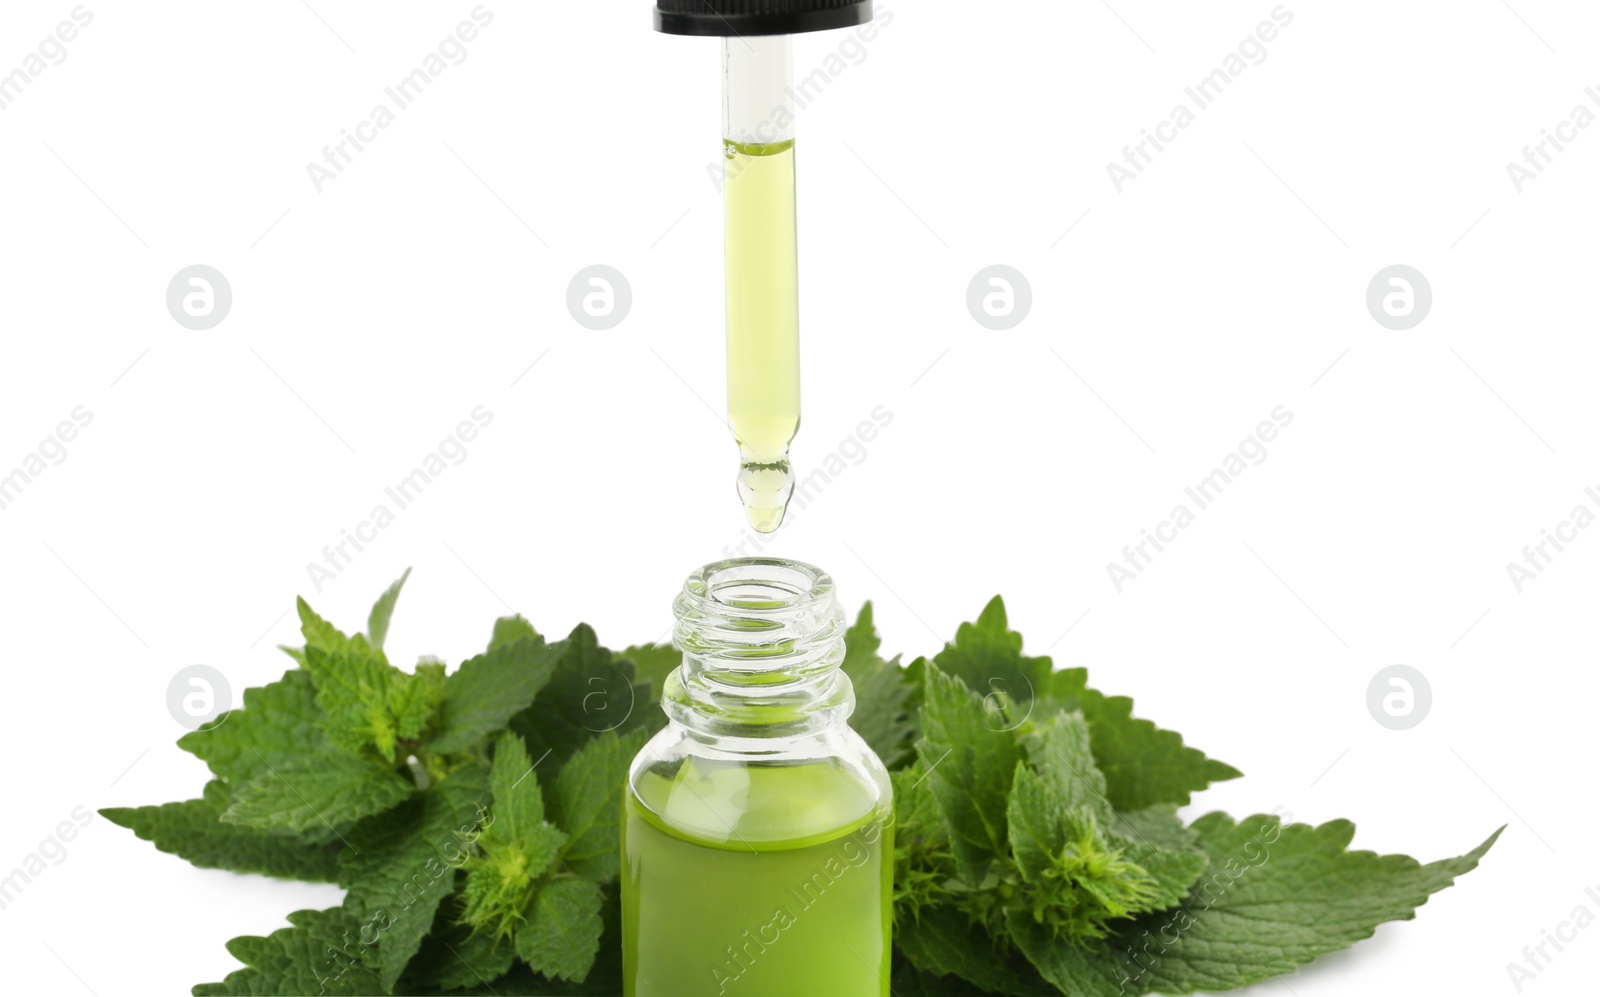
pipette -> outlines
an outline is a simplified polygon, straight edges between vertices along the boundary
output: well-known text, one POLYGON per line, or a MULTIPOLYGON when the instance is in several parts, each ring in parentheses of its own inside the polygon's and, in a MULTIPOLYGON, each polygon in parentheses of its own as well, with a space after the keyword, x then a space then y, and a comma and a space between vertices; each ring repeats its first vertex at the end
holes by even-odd
POLYGON ((872 0, 656 0, 655 28, 669 34, 721 37, 722 44, 728 424, 741 452, 736 488, 754 530, 769 534, 780 526, 795 486, 788 449, 800 425, 799 321, 795 191, 795 125, 791 35, 798 33, 855 26, 872 20, 872 0))

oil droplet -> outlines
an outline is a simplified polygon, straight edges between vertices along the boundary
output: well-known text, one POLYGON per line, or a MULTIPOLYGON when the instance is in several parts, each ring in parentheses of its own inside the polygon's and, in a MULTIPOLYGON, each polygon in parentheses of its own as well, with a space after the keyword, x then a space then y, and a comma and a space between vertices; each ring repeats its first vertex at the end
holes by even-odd
POLYGON ((771 534, 781 525, 794 488, 794 479, 789 463, 787 459, 774 463, 747 463, 741 466, 737 479, 737 490, 751 525, 758 533, 771 534))

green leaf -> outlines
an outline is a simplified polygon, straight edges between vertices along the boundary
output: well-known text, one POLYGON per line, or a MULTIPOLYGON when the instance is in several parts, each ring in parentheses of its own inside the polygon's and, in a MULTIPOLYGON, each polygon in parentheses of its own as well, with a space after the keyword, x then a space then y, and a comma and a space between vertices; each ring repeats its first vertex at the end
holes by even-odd
POLYGON ((339 882, 349 890, 344 906, 357 913, 376 936, 376 944, 367 947, 368 962, 376 968, 384 992, 390 991, 432 926, 439 903, 455 889, 456 873, 486 816, 489 793, 487 773, 483 766, 471 765, 459 769, 392 812, 362 822, 350 835, 352 849, 344 858, 339 882))
MULTIPOLYGON (((894 997, 1004 997, 1000 992, 981 989, 974 984, 955 976, 941 977, 918 968, 897 952, 891 968, 891 992, 894 997)), ((1050 992, 1048 984, 1041 983, 1040 987, 1028 994, 1046 994, 1050 992)))
MULTIPOLYGON (((1130 820, 1118 822, 1104 795, 1104 779, 1093 764, 1088 728, 1080 713, 1057 714, 1025 738, 1032 766, 1018 766, 1007 812, 1013 858, 1027 888, 1008 903, 1008 909, 1048 929, 1052 938, 1066 943, 1105 935, 1113 923, 1145 911, 1169 907, 1181 901, 1208 861, 1182 829, 1162 828, 1157 814, 1140 812, 1130 820), (1139 824, 1148 827, 1158 839, 1175 844, 1173 851, 1142 835, 1139 824), (1113 829, 1119 825, 1135 837, 1125 838, 1113 829)), ((1176 823, 1175 811, 1169 810, 1166 818, 1176 823)))
MULTIPOLYGON (((601 911, 604 933, 594 962, 583 982, 553 980, 532 970, 523 962, 517 961, 504 976, 461 990, 448 991, 454 997, 509 997, 514 994, 526 997, 616 997, 623 992, 622 949, 620 906, 616 893, 612 891, 607 897, 601 911)), ((445 993, 428 987, 422 987, 405 992, 424 994, 445 993)), ((502 947, 511 948, 512 942, 504 942, 502 947)), ((420 953, 415 965, 423 959, 420 953)), ((408 981, 402 980, 402 988, 408 981)))
POLYGON ((279 828, 297 832, 318 827, 336 825, 388 810, 409 797, 416 787, 391 767, 339 751, 330 751, 293 760, 255 776, 234 790, 234 799, 220 819, 230 823, 259 828, 279 828))
POLYGON ((992 861, 1008 854, 1006 818, 1007 797, 1020 754, 1010 731, 992 729, 983 704, 960 679, 946 675, 936 667, 926 668, 922 719, 923 735, 917 746, 929 789, 937 805, 963 876, 969 884, 981 884, 992 861))
POLYGON ((1066 943, 1105 936, 1108 923, 1156 907, 1157 884, 1145 869, 1125 856, 1119 840, 1102 829, 1088 806, 1065 807, 1054 785, 1025 766, 1019 766, 1010 800, 1009 823, 1014 859, 1027 887, 1009 902, 1007 909, 1047 928, 1052 937, 1066 943))
POLYGON ((1183 901, 1194 884, 1208 868, 1210 858, 1202 851, 1169 850, 1137 842, 1124 842, 1123 857, 1143 869, 1154 883, 1153 892, 1146 901, 1139 905, 1143 910, 1164 910, 1174 907, 1183 901))
POLYGON ((336 627, 316 613, 303 598, 297 597, 296 605, 297 613, 301 622, 301 629, 307 648, 314 647, 324 650, 343 650, 352 640, 336 627))
POLYGON ((313 675, 317 688, 316 702, 325 715, 324 729, 332 743, 355 754, 373 747, 386 761, 394 762, 403 755, 397 749, 411 746, 431 725, 444 691, 444 673, 442 664, 425 662, 412 675, 392 666, 381 651, 360 634, 348 638, 314 613, 303 599, 298 602, 306 644, 303 655, 305 668, 313 675))
POLYGON ((597 954, 603 930, 600 913, 603 899, 599 885, 583 879, 559 878, 547 883, 538 891, 526 924, 516 934, 517 954, 535 970, 547 976, 581 982, 588 974, 597 954))
POLYGON ((308 645, 305 650, 306 665, 317 685, 317 703, 325 715, 323 728, 330 741, 343 750, 354 753, 372 746, 387 760, 394 761, 399 736, 387 702, 391 686, 390 666, 380 653, 367 647, 364 639, 358 635, 359 647, 331 651, 308 645))
MULTIPOLYGON (((1039 922, 1019 908, 1007 910, 1006 929, 1011 940, 1033 965, 1041 976, 1063 993, 1076 997, 1123 997, 1150 992, 1148 988, 1138 984, 1124 968, 1122 959, 1108 945, 1106 939, 1091 939, 1074 942, 1062 942, 1055 938, 1051 925, 1039 922)), ((1137 970, 1137 964, 1128 961, 1137 970)))
POLYGON ((348 637, 321 618, 302 599, 298 602, 306 644, 303 654, 305 667, 311 674, 317 687, 316 702, 325 715, 324 729, 332 742, 348 751, 356 752, 373 745, 392 762, 397 735, 388 701, 397 671, 390 665, 381 650, 372 647, 363 635, 348 637))
POLYGON ((494 643, 489 651, 466 661, 445 681, 435 734, 427 746, 431 752, 445 754, 466 750, 504 728, 512 716, 527 708, 548 681, 560 654, 560 648, 547 646, 530 628, 529 634, 494 643))
POLYGON ((445 665, 441 662, 423 661, 418 664, 409 680, 398 685, 393 700, 395 724, 399 738, 403 741, 414 741, 422 735, 439 709, 446 689, 445 665))
POLYGON ((1196 919, 1155 962, 1146 978, 1152 988, 1175 993, 1238 987, 1278 974, 1371 936, 1380 922, 1414 919, 1416 908, 1474 868, 1494 844, 1503 828, 1465 855, 1424 865, 1407 856, 1347 850, 1355 831, 1355 824, 1340 819, 1316 827, 1293 825, 1280 829, 1275 818, 1259 815, 1236 823, 1223 814, 1210 814, 1193 824, 1211 860, 1211 870, 1194 889, 1185 907, 1196 919))
POLYGON ((492 651, 504 644, 513 643, 519 639, 526 638, 542 644, 545 642, 528 620, 519 615, 496 619, 487 651, 492 651))
POLYGON ((489 833, 492 841, 499 841, 521 847, 530 841, 530 835, 544 822, 544 807, 538 779, 534 775, 535 766, 520 738, 508 731, 501 734, 496 744, 491 779, 493 798, 493 819, 489 833))
POLYGON ((580 746, 599 733, 614 729, 618 735, 637 728, 657 729, 664 720, 659 710, 651 706, 649 686, 635 682, 633 665, 599 645, 594 631, 581 623, 566 639, 553 647, 559 648, 559 658, 548 682, 538 693, 531 706, 511 719, 511 729, 521 735, 535 758, 550 752, 548 764, 552 770, 559 769, 580 746))
POLYGON ((230 786, 220 779, 208 782, 200 799, 136 808, 107 808, 99 811, 107 820, 133 831, 139 838, 153 843, 158 850, 179 856, 200 868, 218 868, 314 882, 333 882, 337 876, 339 852, 345 847, 339 841, 319 841, 288 833, 268 831, 219 822, 219 817, 233 801, 230 786))
POLYGON ((1087 670, 1078 667, 1055 673, 1050 684, 1049 697, 1068 709, 1080 709, 1089 723, 1095 760, 1106 779, 1108 799, 1117 810, 1132 810, 1160 803, 1189 804, 1192 795, 1213 783, 1239 777, 1241 772, 1184 744, 1181 734, 1156 727, 1155 723, 1132 716, 1133 701, 1126 697, 1108 697, 1087 686, 1087 670))
POLYGON ((1116 813, 1113 829, 1121 838, 1149 844, 1164 849, 1176 851, 1200 851, 1198 832, 1184 824, 1178 816, 1177 804, 1157 804, 1144 808, 1116 813))
POLYGON ((321 729, 322 714, 315 701, 316 688, 309 671, 290 670, 278 681, 263 687, 247 689, 242 695, 242 707, 220 715, 216 720, 179 738, 178 746, 204 760, 216 776, 239 782, 247 781, 273 767, 282 766, 307 755, 327 750, 327 741, 321 729))
POLYGON ((878 653, 881 646, 881 640, 875 629, 872 603, 869 601, 863 604, 856 621, 847 631, 845 637, 845 646, 846 652, 843 665, 846 671, 883 660, 878 653))
POLYGON ((240 936, 227 943, 228 952, 247 966, 228 975, 222 982, 196 985, 191 992, 199 997, 229 997, 249 995, 366 995, 379 992, 379 978, 363 963, 359 918, 341 907, 327 910, 300 910, 287 915, 291 927, 280 929, 265 937, 240 936))
POLYGON ((916 728, 909 715, 913 689, 905 670, 896 661, 884 661, 877 652, 881 643, 873 623, 872 603, 863 606, 855 624, 845 634, 846 655, 841 669, 854 685, 856 706, 849 723, 890 769, 901 767, 911 757, 916 728))
POLYGON ((404 993, 447 991, 481 987, 484 994, 492 993, 489 987, 512 969, 515 956, 514 943, 509 940, 500 940, 488 933, 475 932, 460 922, 464 910, 456 898, 450 898, 440 905, 432 930, 396 985, 396 992, 404 993))
POLYGON ((629 764, 650 737, 645 730, 636 730, 621 738, 611 731, 601 734, 578 751, 554 780, 550 795, 551 819, 570 836, 562 855, 567 868, 578 875, 600 883, 614 878, 620 873, 620 810, 629 764))
POLYGON ((492 812, 478 841, 482 854, 468 859, 464 919, 477 930, 490 932, 497 938, 509 937, 524 915, 538 880, 556 861, 568 836, 544 820, 544 804, 534 764, 520 738, 507 730, 497 741, 490 781, 493 798, 492 812))
POLYGON ((368 620, 367 632, 368 640, 374 648, 382 649, 385 643, 392 616, 399 596, 411 572, 411 568, 407 568, 400 578, 391 585, 380 597, 371 609, 368 620))
POLYGON ((1048 783, 1026 766, 1020 764, 1016 770, 1008 805, 1007 822, 1012 855, 1025 881, 1039 878, 1054 869, 1056 852, 1064 846, 1066 838, 1065 813, 1048 783))
POLYGON ((1174 805, 1157 805, 1140 810, 1117 814, 1113 824, 1113 838, 1123 844, 1125 856, 1146 870, 1156 883, 1156 892, 1150 904, 1151 909, 1160 910, 1172 907, 1181 902, 1209 864, 1209 857, 1200 846, 1198 833, 1183 824, 1174 805))
POLYGON ((914 762, 908 767, 891 773, 895 824, 894 831, 893 915, 897 926, 918 917, 923 910, 950 899, 949 883, 956 875, 955 861, 937 804, 928 786, 920 762, 914 762))
POLYGON ((1211 783, 1239 777, 1239 771, 1184 745, 1182 736, 1132 716, 1132 701, 1124 697, 1107 697, 1087 686, 1087 670, 1079 668, 1053 673, 1050 658, 1023 656, 1021 635, 1010 630, 1002 600, 998 597, 991 601, 975 623, 961 625, 956 640, 932 660, 943 670, 962 679, 983 697, 988 708, 1019 720, 1029 712, 1028 701, 1041 700, 1033 709, 1080 709, 1089 721, 1096 763, 1107 779, 1107 797, 1116 809, 1134 809, 1157 803, 1190 803, 1190 794, 1205 788, 1211 783))
POLYGON ((655 645, 638 645, 630 646, 620 653, 619 657, 633 664, 636 679, 643 683, 648 683, 650 688, 649 698, 651 702, 659 702, 666 679, 682 664, 682 653, 670 643, 655 645))
POLYGON ((1141 916, 1110 938, 1075 946, 1052 944, 1046 931, 1014 915, 1008 922, 1012 938, 1045 977, 1065 993, 1094 997, 1154 991, 1171 994, 1233 989, 1291 971, 1321 955, 1344 948, 1372 934, 1379 923, 1413 918, 1417 907, 1475 867, 1499 836, 1499 831, 1467 855, 1424 865, 1406 856, 1347 851, 1355 826, 1347 821, 1280 827, 1275 816, 1257 815, 1238 822, 1214 812, 1193 824, 1211 864, 1180 908, 1141 916))
MULTIPOLYGON (((967 915, 951 907, 936 907, 923 912, 917 919, 904 922, 896 927, 894 940, 897 952, 929 976, 957 976, 974 986, 968 987, 954 986, 937 992, 953 994, 970 994, 974 988, 1011 995, 1031 995, 1047 993, 1048 985, 1038 978, 1027 964, 1013 965, 992 938, 972 924, 967 915)), ((900 993, 899 979, 895 978, 895 992, 900 993)))
POLYGON ((1048 784, 1058 805, 1064 808, 1083 808, 1093 816, 1102 827, 1110 827, 1114 810, 1106 795, 1106 779, 1096 766, 1092 751, 1089 727, 1081 713, 1059 713, 1036 725, 1022 741, 1034 771, 1048 784))
POLYGON ((1022 653, 1023 636, 1009 629, 1003 600, 998 595, 987 604, 976 622, 960 624, 955 640, 932 659, 944 673, 960 678, 994 707, 1002 696, 1017 704, 1027 703, 1049 686, 1052 672, 1051 660, 1047 657, 1025 657, 1022 653))

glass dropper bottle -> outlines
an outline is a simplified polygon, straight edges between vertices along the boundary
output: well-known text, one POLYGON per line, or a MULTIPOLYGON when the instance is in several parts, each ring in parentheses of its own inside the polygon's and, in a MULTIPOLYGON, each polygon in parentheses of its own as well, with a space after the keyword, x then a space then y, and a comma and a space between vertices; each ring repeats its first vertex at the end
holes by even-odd
POLYGON ((728 423, 741 453, 736 489, 754 530, 770 534, 781 525, 795 482, 788 449, 800 425, 799 322, 795 176, 795 125, 791 36, 796 33, 855 26, 872 20, 872 0, 657 0, 654 27, 664 33, 722 38, 728 423))
POLYGON ((842 671, 846 622, 829 575, 810 564, 772 558, 744 558, 716 562, 690 574, 675 600, 673 642, 682 655, 680 666, 665 681, 660 703, 669 723, 633 758, 623 795, 621 885, 624 997, 889 997, 894 849, 893 790, 885 766, 847 722, 856 702, 851 681, 842 671))

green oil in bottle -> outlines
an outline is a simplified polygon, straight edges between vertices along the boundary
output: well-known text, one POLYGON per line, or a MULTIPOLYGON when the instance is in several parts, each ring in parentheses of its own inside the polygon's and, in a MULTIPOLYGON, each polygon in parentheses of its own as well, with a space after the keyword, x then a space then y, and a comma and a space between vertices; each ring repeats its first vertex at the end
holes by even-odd
POLYGON ((625 794, 623 837, 623 931, 625 997, 889 997, 892 854, 892 823, 879 787, 839 760, 754 765, 690 757, 643 770, 625 794))
POLYGON ((744 143, 725 139, 725 187, 726 322, 729 423, 741 450, 738 490, 753 529, 768 534, 780 526, 794 485, 788 449, 800 425, 799 329, 794 142, 744 143))

